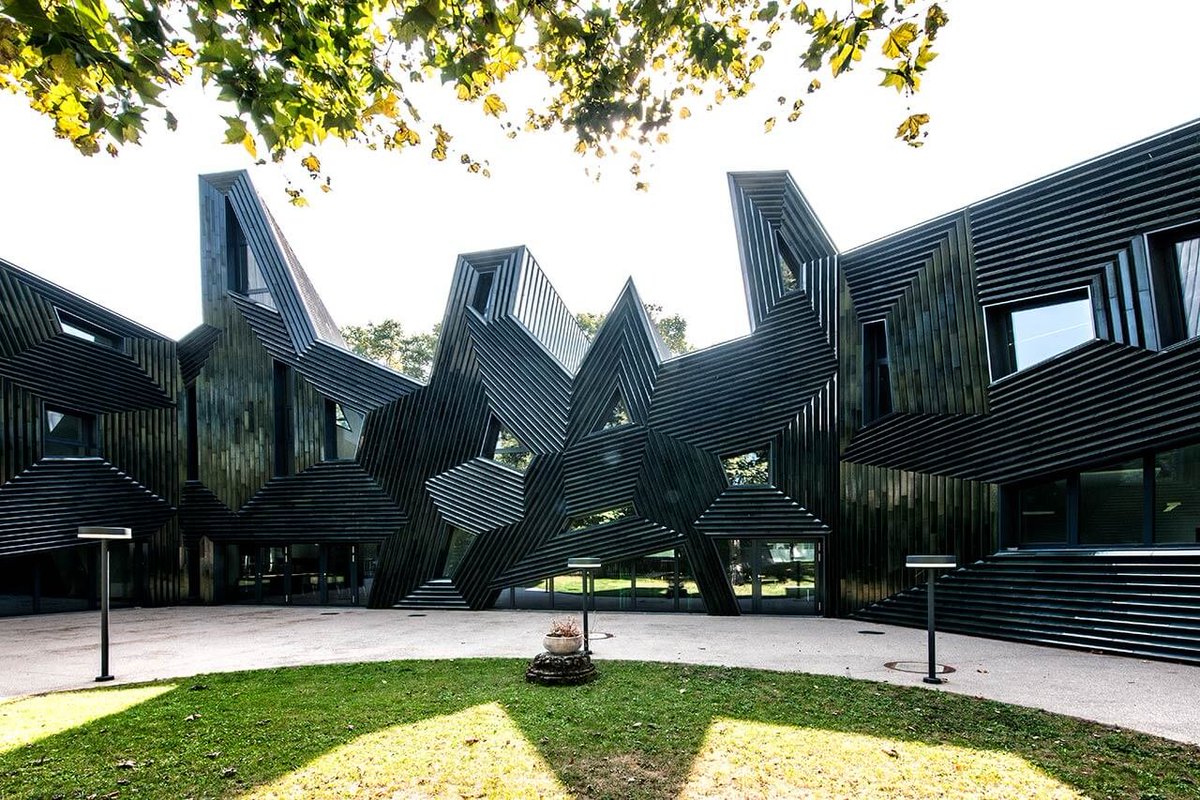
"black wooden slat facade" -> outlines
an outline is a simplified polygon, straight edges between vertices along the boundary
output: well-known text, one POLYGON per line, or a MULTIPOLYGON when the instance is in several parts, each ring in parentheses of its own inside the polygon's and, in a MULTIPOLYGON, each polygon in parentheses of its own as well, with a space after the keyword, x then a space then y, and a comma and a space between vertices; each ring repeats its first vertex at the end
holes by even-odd
POLYGON ((487 607, 500 590, 564 574, 569 557, 592 556, 606 562, 683 549, 710 613, 739 613, 718 540, 748 538, 823 541, 826 611, 846 614, 907 589, 917 577, 902 564, 914 552, 954 552, 962 563, 990 557, 1001 545, 1001 497, 1025 484, 1200 442, 1200 341, 1168 330, 1164 285, 1178 277, 1182 326, 1194 334, 1200 314, 1200 256, 1186 243, 1175 275, 1162 273, 1163 231, 1200 224, 1200 123, 1193 123, 841 254, 789 175, 783 172, 732 174, 729 185, 751 331, 746 337, 671 359, 630 281, 591 342, 525 247, 465 254, 455 267, 430 380, 423 384, 349 353, 310 281, 244 173, 208 176, 200 181, 204 325, 177 344, 0 262, 0 512, 13 497, 32 498, 46 522, 0 529, 0 545, 11 552, 65 539, 49 497, 78 480, 104 486, 158 543, 159 598, 172 599, 167 554, 182 541, 198 559, 199 543, 382 542, 370 603, 390 607, 420 587, 441 587, 473 608, 487 607), (1001 364, 1003 315, 1063 291, 1089 299, 1095 337, 1024 370, 1001 364), (77 467, 41 459, 41 414, 46 401, 98 416, 103 460, 77 467), (354 461, 326 461, 326 426, 330 400, 367 415, 354 461), (769 458, 769 484, 730 487, 720 459, 753 451, 769 458), (55 309, 89 320, 124 340, 122 352, 69 337, 59 326, 55 309), (512 432, 533 456, 524 472, 493 460, 497 424, 512 432), (183 481, 186 388, 195 397, 198 475, 183 481), (231 275, 243 240, 264 284, 242 295, 231 275), (628 516, 576 531, 571 519, 627 506, 628 516), (456 529, 474 538, 456 566, 446 562, 456 529), (618 401, 629 415, 624 424, 608 424, 618 401), (874 394, 882 373, 888 381, 883 408, 874 394))

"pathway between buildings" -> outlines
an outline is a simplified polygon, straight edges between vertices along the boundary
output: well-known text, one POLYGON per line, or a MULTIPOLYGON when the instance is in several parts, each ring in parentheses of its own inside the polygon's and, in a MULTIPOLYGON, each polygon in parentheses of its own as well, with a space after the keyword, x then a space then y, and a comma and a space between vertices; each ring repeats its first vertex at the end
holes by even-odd
MULTIPOLYGON (((353 609, 223 606, 116 610, 111 617, 111 670, 120 684, 204 673, 292 665, 386 660, 504 656, 532 658, 554 613, 537 611, 419 612, 353 609)), ((1200 704, 1194 701, 1200 668, 939 633, 938 661, 955 668, 944 686, 925 688, 977 696, 1066 714, 1200 744, 1200 704)), ((601 612, 592 616, 594 658, 650 660, 736 666, 837 675, 920 687, 922 674, 887 668, 887 662, 924 662, 925 631, 866 624, 852 620, 758 616, 727 618, 698 615, 601 612)), ((92 686, 98 670, 99 615, 97 611, 0 619, 0 698, 92 686)))

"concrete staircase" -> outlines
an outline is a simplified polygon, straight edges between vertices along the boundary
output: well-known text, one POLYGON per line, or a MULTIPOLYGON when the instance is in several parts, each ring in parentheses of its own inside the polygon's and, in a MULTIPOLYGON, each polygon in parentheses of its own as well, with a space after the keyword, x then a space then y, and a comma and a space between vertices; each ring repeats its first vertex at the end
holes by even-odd
POLYGON ((392 607, 397 609, 442 610, 469 610, 469 607, 449 578, 437 578, 427 582, 406 596, 392 607))

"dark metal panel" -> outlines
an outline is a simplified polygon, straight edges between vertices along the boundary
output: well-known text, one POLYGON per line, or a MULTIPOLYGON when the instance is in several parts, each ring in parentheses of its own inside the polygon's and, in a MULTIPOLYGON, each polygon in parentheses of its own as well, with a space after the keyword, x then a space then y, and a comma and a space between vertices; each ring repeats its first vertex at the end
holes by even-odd
POLYGON ((81 526, 105 526, 130 527, 138 537, 152 536, 174 515, 175 510, 169 503, 99 457, 80 459, 45 459, 34 464, 0 488, 0 557, 78 545, 77 528, 81 526))
POLYGON ((786 537, 825 536, 831 532, 830 527, 775 487, 767 486, 729 486, 695 522, 696 529, 706 535, 716 537, 732 537, 772 535, 786 537))
POLYGON ((427 485, 441 516, 452 525, 477 534, 518 522, 525 516, 523 474, 488 459, 477 458, 429 479, 427 485))

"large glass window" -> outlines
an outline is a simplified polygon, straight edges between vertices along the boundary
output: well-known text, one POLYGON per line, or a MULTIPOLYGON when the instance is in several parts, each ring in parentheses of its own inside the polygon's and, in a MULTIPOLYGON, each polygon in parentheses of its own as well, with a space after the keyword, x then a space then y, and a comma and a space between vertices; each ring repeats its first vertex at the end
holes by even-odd
POLYGON ((1200 544, 1200 445, 1193 445, 1156 455, 1154 467, 1155 478, 1154 533, 1155 542, 1161 544, 1200 544))
POLYGON ((42 451, 44 457, 86 457, 98 455, 96 420, 94 416, 48 407, 44 410, 43 427, 43 446, 42 451))
POLYGON ((275 361, 273 370, 274 476, 285 476, 292 474, 293 448, 293 385, 291 368, 283 362, 275 361))
POLYGON ((776 234, 776 241, 779 258, 779 270, 782 290, 785 294, 793 292, 801 288, 801 281, 798 268, 801 263, 792 252, 783 237, 777 229, 776 234))
POLYGON ((885 321, 864 324, 862 330, 864 367, 863 386, 863 424, 867 425, 892 412, 892 394, 890 382, 890 366, 885 321))
POLYGON ((1142 544, 1144 536, 1143 508, 1145 500, 1145 480, 1143 459, 1139 458, 1099 469, 1081 472, 1079 478, 1080 487, 1078 541, 1082 545, 1142 544))
POLYGON ((989 307, 987 317, 992 377, 996 379, 1030 367, 1096 337, 1091 302, 1086 290, 1073 290, 1023 302, 989 307))
POLYGON ((1164 347, 1200 335, 1200 223, 1148 236, 1151 255, 1155 309, 1157 317, 1159 345, 1164 347))
POLYGON ((1017 491, 1017 513, 1018 540, 1021 546, 1049 545, 1066 545, 1068 538, 1068 527, 1067 510, 1068 496, 1066 478, 1026 486, 1017 491))

